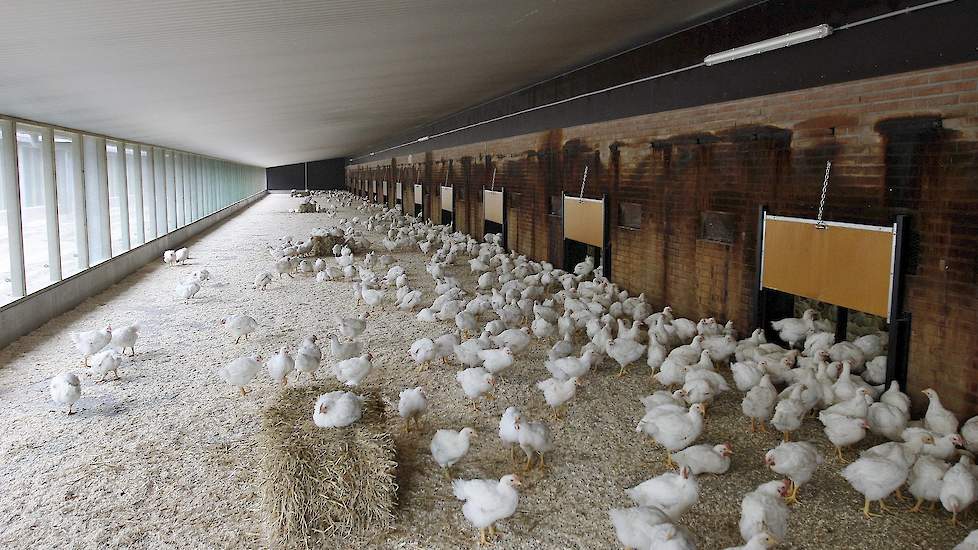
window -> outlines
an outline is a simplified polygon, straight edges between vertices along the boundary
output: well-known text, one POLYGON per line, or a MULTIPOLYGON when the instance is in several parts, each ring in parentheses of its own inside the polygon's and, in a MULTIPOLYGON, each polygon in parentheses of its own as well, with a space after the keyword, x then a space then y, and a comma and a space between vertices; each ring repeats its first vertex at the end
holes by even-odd
POLYGON ((737 220, 735 215, 727 212, 709 211, 701 212, 700 229, 700 239, 710 241, 727 244, 733 243, 736 235, 737 227, 737 220))
POLYGON ((130 249, 129 230, 129 216, 128 199, 126 187, 126 157, 123 145, 119 142, 105 141, 107 164, 109 212, 112 256, 116 256, 130 249))
POLYGON ((127 194, 130 247, 136 247, 144 242, 143 234, 144 228, 142 200, 142 178, 141 159, 139 155, 138 147, 124 146, 126 171, 125 175, 127 194))
POLYGON ((54 138, 56 165, 57 195, 62 277, 67 277, 86 269, 88 265, 88 252, 82 156, 81 136, 77 134, 55 133, 54 138))
POLYGON ((166 189, 166 207, 167 231, 173 231, 179 227, 177 215, 177 210, 178 200, 183 197, 177 195, 177 191, 175 175, 175 162, 174 155, 169 151, 164 150, 163 153, 165 161, 164 166, 166 189))
POLYGON ((623 202, 619 202, 619 212, 618 225, 622 227, 633 229, 640 229, 642 222, 642 207, 639 203, 623 202))
POLYGON ((111 256, 110 227, 108 196, 108 181, 105 139, 86 135, 83 138, 84 158, 85 194, 89 255, 89 265, 95 265, 104 261, 111 256))
POLYGON ((19 217, 16 161, 17 149, 13 126, 10 121, 0 120, 0 217, 4 220, 0 224, 0 284, 0 304, 5 304, 25 294, 24 283, 20 268, 14 269, 14 256, 22 258, 23 250, 19 230, 20 221, 19 217))
POLYGON ((156 189, 154 163, 152 148, 138 147, 140 160, 143 195, 143 204, 144 238, 146 243, 157 237, 157 224, 156 189))

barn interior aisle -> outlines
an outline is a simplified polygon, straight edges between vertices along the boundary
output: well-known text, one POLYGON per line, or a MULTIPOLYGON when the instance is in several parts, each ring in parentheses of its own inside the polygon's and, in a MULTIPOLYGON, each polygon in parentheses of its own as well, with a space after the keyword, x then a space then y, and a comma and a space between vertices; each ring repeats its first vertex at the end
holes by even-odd
MULTIPOLYGON (((392 305, 393 288, 379 306, 358 305, 351 280, 317 281, 315 273, 275 276, 265 290, 254 289, 255 277, 273 262, 268 251, 288 235, 299 241, 357 215, 362 223, 383 210, 358 199, 332 213, 294 213, 301 199, 272 194, 189 244, 190 256, 182 265, 151 264, 0 351, 0 488, 0 547, 135 548, 266 547, 259 484, 261 414, 284 390, 263 367, 245 396, 218 375, 218 370, 237 358, 258 353, 266 360, 285 345, 292 351, 302 339, 315 333, 324 349, 318 379, 330 378, 329 335, 336 333, 336 319, 371 311, 361 340, 375 367, 355 391, 380 393, 387 414, 386 427, 397 449, 398 500, 393 529, 366 542, 372 548, 454 548, 478 544, 442 469, 433 461, 428 445, 437 429, 475 429, 470 450, 452 469, 452 478, 496 478, 515 472, 522 480, 517 513, 499 524, 494 548, 610 548, 617 544, 607 510, 630 505, 624 490, 667 471, 665 451, 635 429, 644 413, 640 399, 663 386, 653 382, 644 358, 618 378, 618 365, 610 358, 592 369, 558 421, 535 383, 551 376, 543 364, 557 337, 536 338, 505 373, 496 376, 494 398, 474 410, 455 377, 462 367, 454 357, 419 371, 407 352, 415 341, 457 331, 454 321, 423 322, 392 305), (125 358, 116 378, 100 382, 84 368, 70 336, 74 332, 142 323, 134 356, 125 358), (524 419, 548 422, 554 449, 546 454, 546 467, 526 472, 497 434, 501 414, 510 406, 518 406, 524 419), (49 379, 66 370, 79 373, 83 390, 71 416, 49 399, 49 379), (407 431, 397 412, 400 391, 422 386, 429 402, 419 430, 407 431), (237 344, 220 320, 236 313, 256 318, 259 328, 237 344), (204 269, 211 274, 191 300, 179 299, 173 290, 190 274, 204 269)), ((862 498, 839 473, 843 466, 817 420, 806 420, 792 439, 813 442, 825 459, 790 510, 790 529, 782 543, 785 548, 888 548, 898 539, 905 548, 950 548, 968 533, 964 527, 948 527, 944 510, 892 514, 866 521, 861 512, 862 498)), ((752 433, 741 409, 742 393, 728 390, 711 403, 699 443, 729 444, 733 452, 728 475, 698 475, 699 500, 681 519, 703 548, 722 548, 742 543, 738 526, 743 496, 764 482, 781 479, 762 459, 782 438, 776 431, 752 433)), ((422 290, 421 304, 430 304, 437 296, 422 253, 416 245, 393 252, 394 263, 405 268, 410 287, 422 290)), ((478 284, 466 256, 460 255, 447 270, 470 294, 478 284)), ((381 222, 365 234, 379 257, 386 226, 381 222)), ((331 192, 315 198, 323 207, 349 194, 331 192)), ((288 388, 310 384, 309 377, 288 377, 288 388)), ((871 433, 858 448, 886 441, 871 433)), ((730 385, 735 385, 728 369, 721 369, 730 385)), ((336 269, 336 259, 328 255, 325 263, 336 269)))

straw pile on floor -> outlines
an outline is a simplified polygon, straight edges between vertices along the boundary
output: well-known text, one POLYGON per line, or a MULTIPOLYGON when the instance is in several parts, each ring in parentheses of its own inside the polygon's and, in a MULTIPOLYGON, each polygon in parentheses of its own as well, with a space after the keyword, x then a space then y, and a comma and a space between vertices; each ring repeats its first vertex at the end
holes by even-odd
POLYGON ((273 404, 263 411, 259 440, 263 453, 260 468, 262 495, 262 511, 270 545, 279 548, 307 548, 320 547, 343 540, 345 546, 356 540, 365 540, 386 530, 393 524, 396 490, 394 441, 386 431, 383 404, 376 393, 356 392, 367 396, 361 420, 347 429, 326 429, 317 427, 312 420, 313 407, 319 395, 343 388, 334 383, 305 387, 284 389, 273 404))

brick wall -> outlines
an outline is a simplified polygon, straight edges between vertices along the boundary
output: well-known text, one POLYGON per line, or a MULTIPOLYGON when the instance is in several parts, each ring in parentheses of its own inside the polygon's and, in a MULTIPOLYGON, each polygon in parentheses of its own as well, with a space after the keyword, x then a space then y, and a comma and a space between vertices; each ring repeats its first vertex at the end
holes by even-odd
MULTIPOLYGON (((465 195, 456 212, 460 229, 482 236, 481 190, 495 167, 497 188, 505 187, 510 197, 511 247, 533 258, 563 263, 561 218, 547 214, 551 195, 578 195, 585 163, 590 169, 584 197, 609 197, 612 280, 634 293, 643 292, 654 306, 671 305, 679 314, 695 319, 708 316, 734 320, 741 332, 750 330, 756 274, 757 208, 763 204, 774 214, 814 218, 826 160, 834 162, 825 212, 827 220, 889 225, 897 214, 910 214, 912 230, 905 309, 913 314, 909 376, 910 392, 919 405, 919 390, 932 385, 948 405, 963 414, 978 413, 978 104, 978 62, 959 65, 554 130, 433 151, 348 167, 348 177, 386 170, 422 178, 431 208, 450 166, 449 181, 465 195), (700 238, 702 213, 712 212, 728 223, 729 244, 700 238), (641 208, 641 228, 618 227, 618 202, 637 203, 641 208)), ((405 200, 413 192, 405 185, 405 200)))

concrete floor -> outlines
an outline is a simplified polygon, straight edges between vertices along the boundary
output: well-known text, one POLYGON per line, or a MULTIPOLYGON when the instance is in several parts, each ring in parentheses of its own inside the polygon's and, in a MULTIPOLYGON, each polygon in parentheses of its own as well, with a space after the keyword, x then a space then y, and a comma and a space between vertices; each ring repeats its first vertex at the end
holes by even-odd
MULTIPOLYGON (((334 223, 323 214, 289 214, 299 200, 273 194, 191 243, 191 262, 175 269, 155 262, 0 351, 0 548, 262 548, 256 480, 258 411, 273 399, 276 388, 265 372, 259 376, 254 392, 243 398, 216 376, 215 370, 235 357, 258 351, 268 354, 313 332, 323 336, 333 328, 333 317, 357 312, 349 283, 317 283, 310 277, 275 281, 264 294, 250 288, 255 275, 270 263, 264 246, 285 233, 304 238, 312 228, 334 223), (70 332, 139 320, 145 325, 134 358, 121 368, 122 380, 97 384, 85 375, 79 413, 68 417, 49 400, 48 380, 62 371, 84 372, 69 338, 70 332), (248 342, 237 345, 220 330, 219 319, 234 312, 248 312, 263 326, 248 342), (175 299, 172 292, 177 282, 199 266, 211 270, 213 279, 189 305, 175 299)), ((454 327, 446 323, 424 324, 390 307, 370 322, 365 338, 378 368, 364 383, 396 404, 398 390, 423 384, 431 397, 431 412, 421 435, 404 433, 398 421, 389 426, 398 442, 401 486, 397 528, 373 548, 453 548, 474 546, 474 534, 426 447, 436 428, 472 426, 482 433, 455 471, 458 477, 497 477, 514 470, 496 434, 499 413, 513 403, 534 419, 546 419, 550 412, 532 383, 547 376, 542 361, 552 341, 536 342, 499 383, 498 399, 478 413, 470 411, 454 379, 455 366, 416 373, 406 351, 415 338, 439 335, 454 327)), ((566 420, 554 426, 556 449, 548 458, 549 471, 528 474, 516 516, 501 523, 497 548, 617 548, 607 509, 628 504, 623 490, 664 471, 661 452, 633 430, 643 411, 638 398, 654 390, 643 366, 619 380, 608 366, 591 375, 569 408, 566 420)), ((890 515, 867 522, 861 515, 862 498, 837 474, 841 466, 830 459, 801 494, 802 505, 793 508, 785 549, 847 548, 888 549, 897 541, 905 549, 945 549, 964 538, 967 530, 945 526, 945 512, 890 515)), ((681 521, 695 533, 702 549, 741 545, 736 527, 742 495, 776 476, 760 463, 765 450, 778 444, 776 435, 746 435, 739 395, 731 391, 712 407, 702 442, 732 441, 736 453, 729 475, 701 477, 701 500, 681 521)), ((397 254, 429 304, 434 295, 419 252, 397 254)), ((808 420, 798 436, 815 442, 827 457, 832 451, 817 422, 808 420)), ((457 272, 467 285, 473 282, 461 261, 457 272)))

